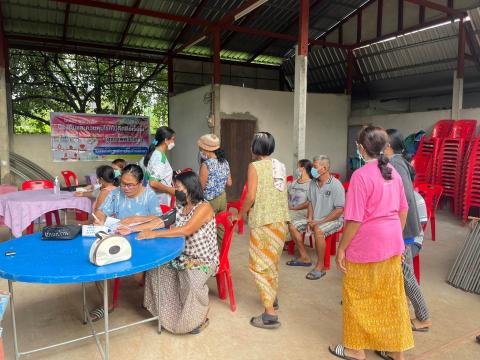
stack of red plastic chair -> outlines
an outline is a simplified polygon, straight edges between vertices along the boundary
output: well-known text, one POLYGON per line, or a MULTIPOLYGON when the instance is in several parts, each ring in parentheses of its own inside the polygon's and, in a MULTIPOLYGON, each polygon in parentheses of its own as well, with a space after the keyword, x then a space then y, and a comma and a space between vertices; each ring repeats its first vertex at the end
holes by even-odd
POLYGON ((463 172, 463 163, 465 155, 476 130, 476 120, 457 120, 453 125, 450 136, 444 139, 439 152, 438 157, 435 157, 436 161, 436 166, 434 179, 434 183, 443 186, 444 190, 443 195, 451 200, 452 211, 461 217, 463 201, 462 197, 464 189, 462 176, 463 172))
POLYGON ((435 124, 430 137, 423 137, 419 145, 417 152, 412 161, 412 165, 416 172, 415 185, 426 183, 430 183, 433 181, 435 170, 435 160, 437 157, 443 140, 449 136, 455 120, 440 120, 435 124))
MULTIPOLYGON (((227 202, 227 211, 229 211, 233 208, 237 210, 239 213, 241 209, 247 193, 248 187, 248 183, 245 183, 244 187, 242 191, 241 198, 237 201, 227 202)), ((244 223, 244 219, 243 218, 238 220, 238 234, 243 234, 244 223)))
POLYGON ((467 165, 466 167, 464 193, 463 214, 463 222, 465 223, 469 214, 471 207, 480 207, 480 137, 477 137, 472 143, 469 156, 466 160, 467 165))

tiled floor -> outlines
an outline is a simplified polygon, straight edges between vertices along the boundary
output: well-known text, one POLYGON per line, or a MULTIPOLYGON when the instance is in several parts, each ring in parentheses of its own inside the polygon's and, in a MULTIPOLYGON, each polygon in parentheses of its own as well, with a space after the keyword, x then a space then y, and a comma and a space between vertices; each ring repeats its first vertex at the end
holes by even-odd
MULTIPOLYGON (((341 275, 335 268, 321 281, 309 281, 304 278, 307 268, 289 268, 283 264, 290 258, 285 252, 281 260, 280 289, 279 297, 281 308, 279 313, 282 326, 278 331, 268 331, 254 328, 249 325, 251 315, 258 315, 262 310, 252 279, 248 271, 248 237, 237 235, 233 241, 230 257, 238 309, 234 314, 227 304, 218 299, 215 278, 210 280, 211 296, 210 325, 202 334, 195 336, 176 336, 165 333, 158 335, 154 323, 142 325, 115 333, 111 336, 111 359, 273 359, 333 359, 327 349, 328 344, 340 342, 342 337, 341 306, 341 275)), ((480 345, 474 342, 474 335, 480 334, 480 296, 462 292, 446 284, 445 279, 468 230, 449 214, 440 212, 437 223, 437 242, 431 242, 429 232, 422 255, 422 284, 432 316, 434 325, 430 332, 415 334, 416 348, 408 352, 408 359, 480 360, 480 345)), ((81 322, 81 288, 77 285, 40 285, 18 283, 16 287, 17 316, 21 350, 25 350, 76 336, 86 335, 89 331, 81 322)), ((111 314, 112 326, 129 321, 141 319, 148 315, 140 306, 143 290, 129 279, 122 281, 120 297, 120 307, 111 314)), ((89 340, 60 349, 47 351, 27 357, 31 359, 100 359, 93 341, 89 340)), ((8 311, 3 322, 6 359, 13 359, 10 315, 8 311)), ((101 300, 93 285, 88 287, 92 305, 101 300)), ((0 289, 7 289, 7 282, 0 279, 0 289)), ((0 239, 6 239, 8 233, 0 229, 0 239)), ((368 353, 368 359, 378 359, 373 353, 368 353)))

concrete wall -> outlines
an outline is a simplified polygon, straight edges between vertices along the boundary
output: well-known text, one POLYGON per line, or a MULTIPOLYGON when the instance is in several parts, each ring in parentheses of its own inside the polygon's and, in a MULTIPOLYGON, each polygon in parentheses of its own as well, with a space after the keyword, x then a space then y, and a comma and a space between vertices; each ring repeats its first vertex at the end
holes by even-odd
POLYGON ((171 164, 174 169, 190 167, 194 169, 198 169, 198 164, 197 160, 198 148, 196 141, 202 135, 211 131, 207 123, 207 119, 210 113, 210 96, 211 86, 205 86, 171 97, 169 104, 169 112, 170 126, 176 133, 176 145, 169 156, 171 164))
POLYGON ((48 172, 53 176, 59 176, 60 181, 64 181, 60 173, 63 170, 71 170, 75 172, 79 178, 79 182, 84 182, 84 176, 95 171, 96 167, 105 164, 109 164, 109 162, 97 161, 62 162, 53 162, 51 150, 51 139, 50 134, 43 134, 39 135, 14 135, 13 142, 13 152, 24 157, 38 165, 48 172))
MULTIPOLYGON (((293 173, 293 97, 292 92, 267 91, 228 86, 221 86, 220 100, 221 119, 236 119, 257 120, 258 131, 270 131, 275 138, 276 142, 276 149, 274 156, 286 164, 288 173, 293 173)), ((318 154, 328 154, 332 160, 332 171, 339 172, 345 175, 346 163, 347 133, 347 121, 350 111, 350 97, 344 95, 326 94, 308 94, 307 102, 306 155, 309 159, 318 154)), ((216 128, 216 132, 220 134, 220 129, 216 128)))
MULTIPOLYGON (((451 115, 451 110, 441 110, 439 111, 418 112, 410 113, 402 113, 392 114, 376 115, 354 116, 350 117, 349 122, 349 126, 357 125, 372 124, 384 127, 385 128, 396 128, 406 136, 422 129, 429 133, 437 121, 441 119, 449 119, 451 115)), ((476 119, 480 121, 480 108, 472 108, 470 109, 462 109, 460 114, 462 119, 476 119)))

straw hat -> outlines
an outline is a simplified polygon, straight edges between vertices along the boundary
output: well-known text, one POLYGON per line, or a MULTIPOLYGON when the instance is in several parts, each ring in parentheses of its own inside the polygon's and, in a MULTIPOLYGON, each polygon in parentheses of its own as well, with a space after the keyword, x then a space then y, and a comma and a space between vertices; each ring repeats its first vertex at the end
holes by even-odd
POLYGON ((197 143, 200 148, 207 151, 214 151, 220 148, 220 139, 214 134, 205 134, 198 139, 197 143))

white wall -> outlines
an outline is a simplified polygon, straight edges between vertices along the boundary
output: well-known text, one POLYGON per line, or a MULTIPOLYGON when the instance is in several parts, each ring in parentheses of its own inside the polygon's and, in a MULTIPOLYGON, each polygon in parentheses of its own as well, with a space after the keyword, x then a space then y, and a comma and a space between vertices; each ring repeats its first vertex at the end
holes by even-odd
MULTIPOLYGON (((396 128, 405 136, 418 131, 422 129, 429 133, 437 121, 441 119, 449 119, 451 116, 451 110, 441 110, 437 111, 420 112, 377 115, 355 116, 350 117, 349 121, 349 125, 360 125, 371 124, 380 126, 386 128, 396 128)), ((462 109, 460 113, 462 119, 475 119, 480 120, 480 108, 473 108, 471 109, 462 109)))
POLYGON ((172 167, 176 169, 189 167, 198 170, 197 156, 198 152, 197 139, 202 135, 211 132, 207 124, 207 119, 210 113, 210 102, 208 99, 208 95, 211 90, 211 86, 204 86, 193 90, 171 97, 169 103, 169 112, 170 126, 176 133, 176 145, 169 156, 172 167))
MULTIPOLYGON (((258 131, 270 131, 275 138, 276 142, 276 149, 274 156, 286 164, 288 173, 293 173, 293 93, 287 92, 260 90, 221 85, 220 102, 221 117, 227 119, 236 119, 257 120, 258 131)), ((311 159, 316 154, 326 154, 330 156, 332 161, 332 171, 345 174, 346 166, 347 132, 347 124, 350 111, 350 97, 345 95, 325 94, 308 94, 307 101, 306 156, 311 159)), ((217 134, 221 131, 216 129, 217 134)))
POLYGON ((14 135, 13 142, 13 152, 26 158, 41 167, 53 176, 59 176, 60 181, 64 181, 60 173, 63 170, 71 170, 75 172, 79 178, 80 183, 84 183, 84 176, 95 171, 96 167, 104 164, 108 164, 111 162, 95 161, 61 162, 53 162, 51 148, 51 139, 50 134, 34 135, 14 135))

